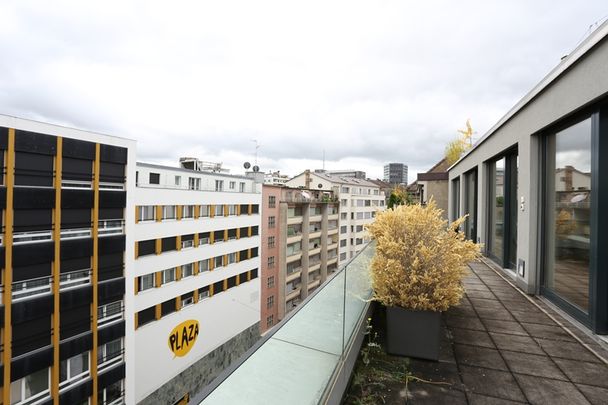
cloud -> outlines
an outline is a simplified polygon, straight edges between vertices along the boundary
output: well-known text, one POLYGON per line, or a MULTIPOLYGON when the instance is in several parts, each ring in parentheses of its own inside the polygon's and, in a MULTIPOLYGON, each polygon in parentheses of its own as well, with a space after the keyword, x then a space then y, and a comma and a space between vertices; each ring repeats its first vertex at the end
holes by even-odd
POLYGON ((192 1, 175 4, 148 1, 88 3, 72 1, 48 4, 26 1, 0 5, 4 23, 0 25, 0 103, 3 113, 79 127, 137 139, 139 160, 176 163, 179 156, 188 155, 221 162, 238 171, 244 160, 253 160, 255 138, 261 145, 258 161, 263 170, 279 169, 289 174, 321 166, 324 152, 327 168, 365 169, 370 177, 381 177, 384 162, 400 161, 410 165, 410 180, 442 158, 445 145, 470 117, 479 137, 572 49, 590 25, 606 14, 606 5, 598 0, 587 3, 585 7, 563 0, 530 2, 521 0, 509 2, 480 1, 380 2, 342 1, 301 3, 229 1, 210 4, 192 1))

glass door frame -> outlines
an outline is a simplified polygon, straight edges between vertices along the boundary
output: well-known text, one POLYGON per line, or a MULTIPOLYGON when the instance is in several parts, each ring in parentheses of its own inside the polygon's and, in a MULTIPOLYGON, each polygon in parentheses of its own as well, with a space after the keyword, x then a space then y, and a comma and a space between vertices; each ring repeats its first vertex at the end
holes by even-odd
POLYGON ((608 244, 608 180, 608 108, 608 101, 601 104, 597 104, 562 122, 541 133, 540 145, 541 163, 539 173, 540 213, 538 217, 540 222, 539 267, 539 292, 568 314, 598 334, 608 334, 608 255, 604 247, 608 244), (590 231, 589 295, 588 312, 586 313, 557 294, 544 286, 546 261, 547 231, 545 223, 547 216, 547 167, 548 156, 547 138, 582 121, 591 118, 591 202, 590 231), (600 133, 605 134, 601 140, 600 133), (603 162, 600 156, 604 156, 603 162))
POLYGON ((476 167, 468 171, 463 175, 464 183, 464 191, 465 195, 464 199, 465 213, 469 215, 465 224, 465 233, 470 240, 477 243, 478 217, 478 168, 476 167), (469 198, 472 191, 473 197, 473 207, 469 207, 469 198), (470 188, 470 180, 472 177, 473 189, 470 188), (473 214, 471 217, 471 208, 473 208, 473 214), (470 228, 472 234, 468 235, 470 228), (472 227, 470 225, 472 220, 472 227))
MULTIPOLYGON (((515 203, 512 202, 513 193, 517 193, 517 187, 513 191, 511 186, 513 179, 513 167, 515 164, 515 180, 517 185, 519 181, 517 164, 518 158, 518 147, 517 144, 486 161, 486 170, 489 175, 487 180, 488 188, 487 198, 486 202, 487 206, 487 224, 486 251, 487 255, 495 261, 502 267, 515 272, 516 267, 516 263, 510 263, 510 254, 514 253, 517 258, 517 246, 515 252, 511 252, 510 242, 512 229, 510 217, 513 213, 518 214, 517 194, 515 195, 515 203), (503 243, 503 247, 501 257, 496 256, 491 249, 494 236, 492 230, 492 226, 495 219, 492 214, 495 201, 491 201, 494 194, 496 174, 495 167, 495 162, 504 158, 505 160, 503 179, 503 243), (494 170, 490 169, 494 164, 494 170)), ((517 232, 517 219, 515 228, 517 232)))

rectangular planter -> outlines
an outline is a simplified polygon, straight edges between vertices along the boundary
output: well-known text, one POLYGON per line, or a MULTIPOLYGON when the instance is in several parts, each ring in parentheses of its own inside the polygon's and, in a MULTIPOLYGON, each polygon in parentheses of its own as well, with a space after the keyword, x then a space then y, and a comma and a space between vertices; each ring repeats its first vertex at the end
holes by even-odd
POLYGON ((437 361, 439 356, 441 312, 427 311, 415 311, 397 307, 386 307, 387 350, 389 354, 437 361))

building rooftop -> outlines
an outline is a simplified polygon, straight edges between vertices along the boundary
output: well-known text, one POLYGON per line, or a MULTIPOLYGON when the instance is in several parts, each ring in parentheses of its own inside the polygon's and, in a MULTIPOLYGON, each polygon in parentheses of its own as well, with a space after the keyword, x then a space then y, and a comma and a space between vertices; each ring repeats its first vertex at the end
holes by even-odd
POLYGON ((214 176, 233 178, 252 180, 254 179, 246 176, 230 174, 217 172, 213 172, 201 171, 172 166, 162 165, 142 162, 138 162, 135 164, 139 167, 156 168, 156 169, 176 171, 188 173, 192 174, 214 176))

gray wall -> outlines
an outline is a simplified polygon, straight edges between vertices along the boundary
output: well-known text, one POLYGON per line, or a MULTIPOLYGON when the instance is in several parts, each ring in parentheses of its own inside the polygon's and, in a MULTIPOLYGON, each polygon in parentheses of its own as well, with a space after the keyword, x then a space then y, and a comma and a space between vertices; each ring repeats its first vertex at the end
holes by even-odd
MULTIPOLYGON (((484 162, 511 147, 517 145, 519 155, 518 192, 518 203, 523 196, 525 203, 524 211, 518 209, 518 218, 517 257, 524 260, 526 264, 526 277, 516 277, 518 285, 530 294, 538 292, 539 271, 538 258, 539 221, 540 181, 540 136, 543 129, 558 122, 598 99, 608 94, 608 41, 604 38, 501 126, 490 136, 451 168, 449 172, 450 181, 475 167, 478 167, 478 236, 482 243, 487 243, 487 226, 488 172, 484 162)), ((461 177, 460 208, 464 210, 464 182, 461 177)), ((453 204, 448 204, 451 219, 455 216, 451 212, 453 204)), ((450 200, 454 197, 450 190, 450 200)))

